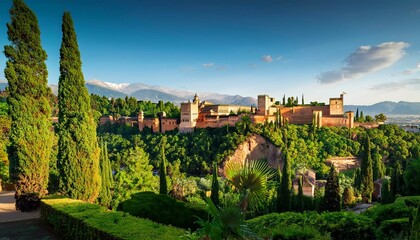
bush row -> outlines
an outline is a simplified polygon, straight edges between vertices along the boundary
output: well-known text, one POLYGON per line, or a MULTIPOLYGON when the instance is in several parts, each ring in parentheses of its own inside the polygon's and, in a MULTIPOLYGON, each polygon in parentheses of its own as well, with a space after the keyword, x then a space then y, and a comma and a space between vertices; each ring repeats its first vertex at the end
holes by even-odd
POLYGON ((81 239, 102 239, 106 240, 123 239, 180 239, 187 233, 184 230, 170 226, 165 226, 146 219, 142 219, 134 217, 122 212, 110 211, 98 205, 87 203, 81 201, 64 198, 65 199, 44 199, 41 203, 41 218, 48 223, 52 225, 55 231, 65 239, 70 239, 74 240, 81 239))
MULTIPOLYGON (((262 237, 269 238, 280 234, 278 233, 288 229, 291 225, 295 225, 308 232, 310 230, 311 235, 316 235, 318 234, 312 230, 318 230, 323 236, 330 235, 332 239, 338 239, 342 240, 351 239, 374 239, 375 237, 373 226, 373 222, 369 217, 358 215, 352 212, 339 212, 323 213, 319 214, 315 212, 298 213, 288 212, 286 213, 274 213, 248 220, 247 222, 251 229, 253 230, 262 237)), ((296 234, 303 234, 303 232, 295 233, 296 234)))
POLYGON ((205 205, 200 205, 182 202, 172 198, 167 195, 156 194, 152 192, 142 192, 131 195, 131 199, 122 202, 119 207, 119 210, 126 212, 134 216, 149 219, 159 223, 171 225, 187 229, 196 230, 199 226, 196 222, 198 218, 207 219, 208 215, 205 205))

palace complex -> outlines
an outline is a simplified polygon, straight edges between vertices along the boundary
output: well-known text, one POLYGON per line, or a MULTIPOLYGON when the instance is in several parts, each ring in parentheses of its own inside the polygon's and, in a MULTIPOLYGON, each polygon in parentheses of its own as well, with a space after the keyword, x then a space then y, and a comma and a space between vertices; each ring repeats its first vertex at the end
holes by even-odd
POLYGON ((181 114, 180 119, 176 118, 167 118, 163 111, 157 118, 145 117, 143 111, 139 112, 138 116, 134 118, 124 117, 114 120, 112 116, 105 116, 100 118, 100 124, 104 124, 108 122, 120 124, 130 124, 138 127, 140 131, 147 127, 154 132, 165 132, 177 129, 182 133, 192 132, 194 128, 219 128, 227 125, 233 126, 242 119, 243 116, 248 115, 252 123, 266 123, 264 122, 299 124, 314 124, 318 127, 325 126, 342 126, 350 128, 354 127, 354 112, 344 112, 343 99, 343 94, 338 98, 330 98, 329 105, 317 104, 291 106, 276 104, 275 99, 266 95, 258 95, 257 109, 251 106, 243 106, 223 104, 213 104, 205 101, 201 102, 196 94, 193 100, 185 103, 181 103, 181 114))

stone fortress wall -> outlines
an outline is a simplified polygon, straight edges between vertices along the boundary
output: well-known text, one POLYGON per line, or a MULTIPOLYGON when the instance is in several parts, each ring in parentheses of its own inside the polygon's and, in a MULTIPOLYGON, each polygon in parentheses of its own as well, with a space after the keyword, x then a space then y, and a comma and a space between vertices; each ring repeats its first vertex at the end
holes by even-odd
POLYGON ((108 122, 122 124, 129 124, 132 126, 138 126, 139 130, 143 131, 146 126, 154 132, 165 132, 177 129, 182 133, 192 132, 196 128, 220 128, 228 125, 233 126, 242 119, 243 116, 248 115, 252 123, 260 123, 282 121, 292 124, 315 124, 319 127, 326 126, 336 126, 354 128, 354 112, 344 112, 344 103, 343 94, 338 98, 330 98, 329 105, 320 106, 302 105, 289 107, 275 104, 275 98, 265 95, 258 95, 258 105, 256 109, 251 106, 245 106, 222 104, 214 104, 207 102, 201 102, 196 94, 193 100, 185 103, 181 103, 181 115, 179 119, 173 118, 167 118, 164 112, 160 114, 157 118, 144 117, 144 113, 140 111, 137 118, 122 117, 116 120, 108 116, 101 117, 100 124, 105 124, 108 122))

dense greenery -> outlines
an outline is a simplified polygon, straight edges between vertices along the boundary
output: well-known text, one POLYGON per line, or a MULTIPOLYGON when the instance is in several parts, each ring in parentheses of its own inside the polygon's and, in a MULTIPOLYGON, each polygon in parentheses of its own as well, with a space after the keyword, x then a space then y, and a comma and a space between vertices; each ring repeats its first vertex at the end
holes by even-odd
POLYGON ((22 0, 14 0, 10 11, 11 21, 7 25, 8 35, 11 45, 5 45, 4 52, 7 59, 5 73, 8 84, 9 97, 6 99, 10 109, 10 116, 12 121, 10 133, 10 145, 8 149, 10 164, 10 178, 16 185, 16 196, 24 195, 35 193, 42 197, 47 193, 50 154, 52 149, 52 136, 50 116, 49 92, 50 90, 47 86, 47 71, 45 62, 48 56, 41 46, 40 31, 36 16, 25 4, 22 0))
POLYGON ((101 205, 108 207, 111 205, 112 197, 111 189, 113 188, 114 183, 112 173, 111 165, 109 160, 108 155, 107 143, 104 143, 102 139, 101 144, 100 166, 101 176, 101 189, 99 194, 98 201, 101 205))
POLYGON ((63 199, 50 199, 42 201, 41 210, 41 218, 48 223, 52 225, 55 231, 64 239, 133 239, 181 239, 186 233, 186 231, 175 227, 161 225, 146 219, 137 218, 125 213, 114 211, 109 211, 105 208, 98 205, 91 204, 80 201, 65 198, 63 199))
POLYGON ((157 103, 153 103, 150 101, 139 101, 133 97, 119 98, 115 99, 113 98, 109 99, 104 96, 100 96, 93 94, 91 96, 91 106, 94 111, 95 119, 99 119, 100 116, 109 115, 117 118, 121 116, 129 116, 133 117, 137 116, 140 111, 143 111, 144 116, 151 117, 158 117, 159 112, 165 112, 167 117, 174 118, 180 118, 180 110, 178 106, 173 103, 160 101, 157 103))
POLYGON ((374 239, 374 231, 372 227, 372 220, 365 216, 361 216, 351 212, 335 212, 319 214, 315 212, 298 213, 288 212, 286 213, 274 213, 248 220, 247 222, 251 229, 253 230, 262 237, 268 238, 281 229, 292 225, 296 225, 302 228, 305 227, 312 227, 319 230, 324 235, 329 236, 333 239, 338 239, 343 240, 347 239, 351 240, 356 239, 374 239))
POLYGON ((330 172, 328 176, 327 181, 325 186, 324 205, 324 209, 327 211, 340 211, 341 207, 340 188, 339 183, 338 174, 335 169, 334 164, 332 164, 330 172))
POLYGON ((81 67, 82 65, 75 31, 70 13, 66 12, 63 16, 62 31, 63 35, 60 52, 60 72, 58 101, 60 110, 59 115, 58 134, 59 138, 58 143, 58 168, 60 172, 60 176, 59 191, 72 198, 86 200, 92 202, 98 197, 101 186, 101 182, 99 170, 99 156, 100 150, 98 146, 96 134, 96 127, 91 110, 89 94, 84 84, 84 79, 81 67))
POLYGON ((362 190, 361 188, 362 192, 363 201, 370 203, 372 199, 373 187, 373 170, 371 154, 371 145, 370 138, 371 137, 367 136, 364 143, 364 149, 362 157, 361 168, 362 190))
POLYGON ((131 195, 131 199, 122 202, 119 208, 121 211, 129 213, 134 216, 150 219, 156 222, 175 226, 187 229, 196 229, 200 226, 196 223, 197 217, 203 218, 207 218, 207 212, 204 205, 199 205, 182 202, 174 199, 169 196, 161 194, 156 194, 152 192, 142 192, 131 195))

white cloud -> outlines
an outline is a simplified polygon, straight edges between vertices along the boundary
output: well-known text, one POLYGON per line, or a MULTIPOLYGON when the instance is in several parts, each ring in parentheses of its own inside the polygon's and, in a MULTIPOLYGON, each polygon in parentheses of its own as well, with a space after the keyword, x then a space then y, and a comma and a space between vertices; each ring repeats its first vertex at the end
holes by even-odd
POLYGON ((389 91, 393 91, 401 89, 408 88, 412 89, 415 88, 420 87, 420 78, 414 78, 412 79, 408 79, 399 81, 395 81, 387 82, 375 85, 370 88, 370 90, 378 90, 389 91))
POLYGON ((214 66, 214 63, 212 62, 208 63, 204 63, 203 66, 204 67, 208 67, 209 68, 214 66))
POLYGON ((323 72, 318 76, 318 79, 321 84, 325 84, 360 78, 365 75, 371 73, 390 67, 405 55, 405 50, 410 44, 403 42, 385 42, 375 46, 361 46, 353 53, 348 56, 345 60, 346 66, 345 66, 338 70, 323 72))
POLYGON ((418 63, 416 67, 411 69, 406 69, 406 70, 401 73, 407 75, 408 75, 418 72, 420 72, 420 63, 418 63))
POLYGON ((418 10, 413 11, 414 14, 420 14, 420 9, 416 9, 418 10))
POLYGON ((268 63, 273 61, 273 59, 271 55, 263 55, 262 58, 263 61, 268 63))

